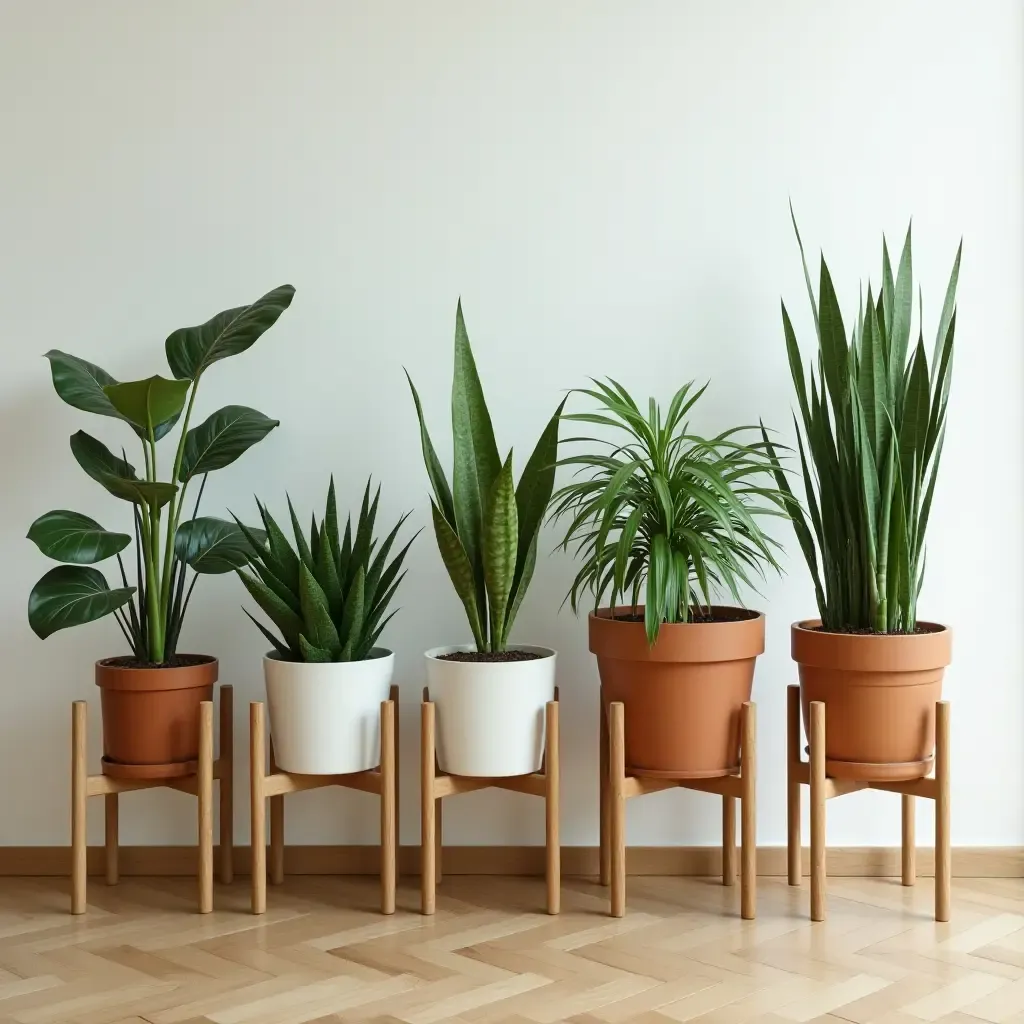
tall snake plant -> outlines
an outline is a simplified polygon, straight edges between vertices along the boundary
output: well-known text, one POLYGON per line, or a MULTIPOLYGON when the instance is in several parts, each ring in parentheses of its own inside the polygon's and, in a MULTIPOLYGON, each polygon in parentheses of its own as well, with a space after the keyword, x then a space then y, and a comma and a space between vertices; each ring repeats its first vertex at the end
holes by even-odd
POLYGON ((557 453, 559 419, 564 402, 559 405, 545 428, 516 485, 513 478, 511 450, 503 462, 498 453, 492 425, 467 334, 460 301, 456 315, 452 408, 454 463, 451 488, 431 441, 416 388, 407 372, 419 422, 422 452, 432 490, 432 520, 439 550, 454 587, 464 607, 478 653, 506 651, 511 629, 534 572, 539 532, 553 491, 557 453))
POLYGON ((809 394, 804 365, 786 306, 782 302, 782 318, 790 367, 801 420, 794 418, 807 510, 797 501, 765 435, 803 554, 813 578, 821 621, 825 630, 908 634, 917 628, 917 604, 925 569, 925 538, 944 438, 956 318, 956 291, 962 246, 956 251, 929 364, 923 337, 923 302, 918 291, 918 341, 909 347, 914 302, 911 235, 909 226, 894 280, 887 246, 883 238, 881 289, 876 296, 869 282, 849 338, 824 257, 820 261, 819 289, 816 301, 795 217, 793 222, 818 339, 817 359, 808 366, 809 394))

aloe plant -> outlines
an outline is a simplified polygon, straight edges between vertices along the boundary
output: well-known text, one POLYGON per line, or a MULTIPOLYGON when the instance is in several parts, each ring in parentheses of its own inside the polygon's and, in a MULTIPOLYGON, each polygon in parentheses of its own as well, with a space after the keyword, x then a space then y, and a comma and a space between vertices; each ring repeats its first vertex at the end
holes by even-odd
POLYGON ((845 326, 826 261, 821 257, 818 294, 815 298, 795 217, 793 221, 817 336, 817 354, 806 370, 786 306, 782 302, 782 322, 801 422, 794 419, 807 512, 796 499, 776 459, 776 475, 813 580, 822 627, 830 631, 867 630, 882 633, 912 633, 917 625, 917 603, 925 571, 925 538, 944 438, 956 319, 956 291, 962 248, 958 248, 948 283, 929 364, 923 338, 923 301, 918 291, 918 340, 910 347, 914 299, 911 230, 909 225, 895 277, 883 237, 881 286, 876 294, 869 282, 851 330, 845 326))
POLYGON ((190 422, 200 381, 213 363, 245 351, 274 324, 293 299, 294 289, 286 284, 267 293, 252 304, 223 311, 202 325, 175 330, 165 341, 165 354, 174 380, 156 375, 143 380, 121 383, 95 364, 58 350, 47 352, 55 393, 73 408, 125 422, 141 445, 144 469, 141 477, 123 450, 120 456, 83 430, 70 437, 71 453, 82 469, 116 498, 131 504, 136 554, 136 585, 131 587, 121 553, 133 541, 131 534, 109 531, 89 517, 69 510, 50 511, 32 523, 28 536, 45 555, 65 563, 47 572, 34 587, 28 601, 28 620, 33 631, 43 639, 58 630, 113 614, 137 661, 160 665, 173 660, 187 607, 198 575, 228 572, 246 563, 250 553, 244 536, 233 522, 197 515, 207 475, 229 465, 280 423, 244 406, 225 406, 191 429, 190 422), (157 443, 181 421, 181 429, 168 480, 159 479, 157 443), (122 586, 113 588, 94 564, 116 555, 122 586), (198 480, 199 491, 190 518, 183 518, 187 489, 198 480), (194 573, 186 589, 187 569, 194 573))
POLYGON ((263 504, 257 501, 266 534, 256 534, 236 519, 237 526, 248 542, 252 573, 237 569, 246 590, 279 629, 280 639, 246 611, 283 660, 308 662, 343 662, 369 659, 380 634, 395 612, 386 613, 406 573, 400 569, 415 535, 389 563, 388 556, 408 513, 403 516, 379 546, 374 533, 380 490, 370 499, 370 481, 366 487, 355 532, 349 515, 342 538, 339 530, 334 478, 329 485, 325 514, 319 525, 314 514, 307 539, 289 499, 288 506, 295 543, 294 547, 263 504))
POLYGON ((760 528, 761 516, 784 516, 785 496, 771 485, 773 465, 761 440, 744 445, 739 438, 757 427, 735 427, 707 440, 692 431, 686 417, 707 389, 688 382, 675 393, 665 413, 652 397, 646 417, 623 385, 611 380, 578 391, 596 402, 596 410, 570 414, 563 418, 612 429, 610 438, 577 437, 566 441, 602 447, 561 459, 558 465, 576 467, 577 478, 555 493, 552 518, 570 520, 561 546, 574 545, 583 563, 567 596, 575 613, 585 590, 593 595, 595 612, 606 597, 611 608, 626 600, 635 616, 643 593, 643 614, 648 643, 655 645, 662 623, 688 622, 698 615, 706 616, 715 590, 725 590, 741 605, 740 584, 754 588, 753 573, 763 578, 765 565, 779 569, 774 553, 777 543, 760 528))
POLYGON ((426 426, 419 395, 407 371, 418 419, 423 457, 433 492, 431 503, 433 525, 440 554, 467 616, 478 652, 498 652, 506 650, 512 627, 533 575, 536 560, 538 537, 552 494, 557 456, 559 420, 564 401, 554 411, 516 485, 513 475, 511 450, 503 462, 498 453, 491 421, 466 330, 460 300, 456 314, 452 400, 452 424, 454 459, 451 488, 435 451, 426 426))

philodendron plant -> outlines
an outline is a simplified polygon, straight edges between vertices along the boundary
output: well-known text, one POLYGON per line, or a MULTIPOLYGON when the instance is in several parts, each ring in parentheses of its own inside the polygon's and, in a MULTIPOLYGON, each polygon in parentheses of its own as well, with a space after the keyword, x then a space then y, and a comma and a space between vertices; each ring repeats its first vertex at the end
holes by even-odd
POLYGON ((281 632, 279 638, 246 611, 282 660, 320 663, 358 661, 369 658, 379 636, 395 611, 386 613, 406 572, 400 569, 415 536, 388 562, 388 556, 408 513, 403 516, 380 545, 373 535, 379 500, 379 487, 371 502, 369 481, 365 491, 354 535, 350 515, 347 520, 343 538, 340 534, 333 477, 329 487, 325 515, 318 525, 314 514, 307 539, 288 498, 294 547, 263 504, 257 503, 266 533, 255 533, 235 520, 249 544, 251 573, 239 568, 238 574, 251 596, 281 632))
POLYGON ((516 485, 513 475, 512 452, 501 461, 459 302, 456 315, 452 396, 452 425, 454 460, 451 488, 435 451, 424 420, 420 398, 410 377, 409 382, 418 416, 423 457, 432 489, 432 519, 438 547, 453 585, 463 605, 479 653, 505 652, 513 624, 534 572, 539 532, 553 491, 557 453, 559 419, 564 402, 554 411, 516 485))
POLYGON ((828 631, 914 632, 917 621, 916 607, 925 569, 925 537, 943 442, 956 318, 956 290, 962 245, 957 251, 940 315, 930 365, 923 340, 923 303, 918 293, 918 341, 909 347, 914 303, 910 227, 907 232, 895 279, 883 238, 881 288, 876 296, 869 282, 848 337, 825 258, 820 258, 819 293, 816 301, 795 219, 794 224, 817 336, 817 356, 808 366, 809 392, 803 362, 786 306, 782 302, 782 318, 791 373, 800 414, 800 425, 794 419, 809 522, 776 460, 776 475, 813 580, 822 625, 828 631))
POLYGON ((29 594, 28 618, 32 630, 43 639, 58 630, 113 614, 137 662, 157 666, 174 663, 182 623, 198 574, 226 573, 247 563, 252 554, 247 538, 234 522, 197 515, 207 475, 230 464, 279 424, 256 410, 238 405, 223 406, 194 428, 190 422, 200 381, 212 364, 245 351, 274 324, 293 299, 294 288, 284 284, 249 305, 225 310, 200 326, 177 329, 166 339, 165 352, 173 380, 158 375, 142 380, 120 383, 97 365, 55 349, 47 353, 55 392, 67 403, 84 411, 125 422, 141 445, 144 465, 141 476, 124 451, 119 456, 81 429, 70 437, 71 452, 83 470, 115 497, 131 505, 134 528, 136 581, 132 587, 121 554, 132 542, 132 535, 109 531, 88 516, 65 510, 50 511, 32 523, 28 536, 44 554, 65 564, 48 571, 29 594), (182 425, 168 479, 160 480, 157 445, 180 421, 182 425), (94 564, 116 556, 122 586, 112 588, 94 564), (197 480, 199 489, 190 517, 183 518, 186 493, 197 480), (187 568, 194 572, 186 590, 187 568))

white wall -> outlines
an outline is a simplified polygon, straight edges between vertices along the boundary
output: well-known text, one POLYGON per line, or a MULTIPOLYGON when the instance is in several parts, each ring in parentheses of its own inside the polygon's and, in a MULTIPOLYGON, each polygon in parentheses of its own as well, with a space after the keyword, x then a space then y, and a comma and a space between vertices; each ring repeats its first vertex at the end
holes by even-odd
MULTIPOLYGON (((23 536, 34 517, 55 506, 77 509, 124 529, 124 510, 77 470, 66 437, 81 426, 119 444, 123 431, 64 406, 53 394, 42 352, 56 346, 94 360, 124 380, 161 371, 164 336, 287 280, 299 289, 293 307, 252 351, 211 371, 200 392, 199 415, 236 401, 281 418, 282 426, 234 467, 211 478, 206 509, 252 515, 253 490, 279 508, 287 487, 300 509, 321 504, 331 471, 350 505, 370 472, 382 481, 385 519, 413 507, 415 525, 427 524, 427 486, 402 365, 414 374, 446 461, 452 325, 460 293, 502 449, 524 458, 563 390, 605 373, 663 399, 685 379, 713 379, 697 421, 707 431, 761 416, 787 433, 791 393, 777 304, 785 295, 806 344, 811 330, 786 202, 792 197, 811 253, 823 246, 848 310, 861 278, 878 273, 882 229, 898 242, 911 213, 930 336, 958 239, 964 235, 958 347, 944 465, 934 514, 922 613, 954 625, 956 655, 945 692, 953 700, 955 844, 1024 844, 1024 666, 1022 656, 1022 335, 1024 328, 1022 5, 1006 2, 582 2, 205 2, 7 0, 0 5, 0 422, 3 703, 0 726, 0 843, 54 844, 67 842, 69 702, 89 697, 98 752, 98 707, 91 662, 122 649, 112 620, 37 641, 25 622, 26 595, 48 563, 23 536)), ((558 608, 574 565, 560 554, 542 560, 517 626, 518 639, 558 648, 564 708, 565 843, 596 842, 596 674, 583 623, 558 608)), ((467 638, 461 613, 428 532, 415 545, 400 614, 389 632, 404 693, 403 840, 418 836, 413 770, 422 649, 467 638)), ((768 612, 768 649, 757 670, 761 762, 759 826, 762 843, 784 842, 784 714, 789 622, 813 612, 813 595, 795 543, 787 532, 790 571, 758 600, 768 612)), ((202 582, 186 630, 186 648, 217 653, 237 693, 237 747, 244 751, 248 701, 261 696, 260 638, 240 612, 241 586, 228 576, 202 582)), ((448 840, 459 843, 541 842, 542 813, 521 796, 474 794, 447 812, 448 840)), ((631 843, 714 843, 720 816, 715 802, 696 794, 662 794, 630 807, 631 843)), ((312 794, 289 805, 289 842, 373 842, 377 812, 369 797, 312 794)), ((194 807, 173 793, 127 799, 121 832, 126 843, 191 843, 194 807)), ((830 809, 830 839, 839 845, 897 842, 898 800, 867 793, 830 809)), ((235 822, 240 840, 248 830, 242 788, 235 822)))

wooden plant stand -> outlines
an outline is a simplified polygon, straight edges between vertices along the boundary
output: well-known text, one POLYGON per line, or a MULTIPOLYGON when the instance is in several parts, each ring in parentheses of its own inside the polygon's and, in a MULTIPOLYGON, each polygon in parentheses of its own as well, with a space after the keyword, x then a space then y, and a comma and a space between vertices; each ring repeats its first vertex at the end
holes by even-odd
POLYGON ((811 884, 810 917, 815 922, 825 921, 826 915, 826 800, 868 788, 902 794, 902 885, 911 887, 916 882, 915 797, 935 800, 935 921, 949 921, 951 862, 950 835, 950 775, 949 752, 950 707, 947 701, 936 702, 936 742, 933 777, 898 781, 867 781, 830 778, 826 773, 826 704, 818 701, 810 703, 810 730, 807 763, 801 759, 800 687, 790 684, 787 695, 787 727, 788 879, 791 886, 801 885, 801 784, 809 786, 811 807, 811 884))
POLYGON ((740 764, 734 774, 709 778, 663 778, 634 773, 625 763, 625 708, 621 702, 611 702, 606 713, 603 695, 601 701, 600 759, 600 883, 611 886, 610 913, 611 917, 623 917, 625 910, 626 867, 625 803, 630 798, 673 788, 683 788, 722 796, 723 813, 722 870, 723 885, 734 886, 737 871, 736 844, 736 801, 740 800, 742 827, 741 850, 741 917, 752 921, 756 915, 756 704, 746 701, 741 708, 740 764))
POLYGON ((267 859, 266 832, 266 799, 270 801, 270 882, 277 886, 284 881, 284 795, 333 785, 380 795, 381 865, 381 913, 390 915, 395 912, 397 875, 398 765, 397 709, 399 698, 398 686, 391 686, 389 699, 382 702, 380 711, 381 759, 378 767, 366 771, 334 775, 309 775, 285 772, 276 766, 272 740, 270 744, 270 768, 268 774, 264 703, 255 701, 250 704, 250 769, 252 878, 251 909, 254 915, 266 912, 267 859))
POLYGON ((164 787, 197 796, 198 805, 198 912, 204 914, 213 911, 213 781, 219 780, 220 814, 220 879, 228 885, 233 879, 233 691, 231 685, 221 685, 219 704, 220 756, 214 760, 213 719, 213 702, 202 701, 199 714, 200 736, 199 758, 193 774, 171 778, 129 779, 87 774, 87 702, 73 701, 72 714, 72 886, 71 913, 77 915, 85 913, 87 902, 87 802, 90 797, 103 796, 105 805, 105 876, 108 886, 119 882, 118 847, 118 798, 121 793, 164 787))
POLYGON ((546 908, 548 915, 560 914, 560 870, 559 803, 560 772, 559 749, 559 692, 556 686, 554 700, 546 704, 546 742, 541 770, 532 774, 504 777, 481 777, 459 776, 441 772, 436 759, 435 706, 430 699, 428 689, 424 688, 421 709, 421 914, 434 915, 436 907, 436 886, 442 881, 442 801, 446 797, 490 787, 543 797, 546 809, 545 830, 547 898, 546 908))

